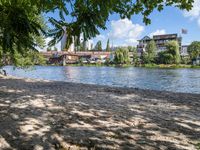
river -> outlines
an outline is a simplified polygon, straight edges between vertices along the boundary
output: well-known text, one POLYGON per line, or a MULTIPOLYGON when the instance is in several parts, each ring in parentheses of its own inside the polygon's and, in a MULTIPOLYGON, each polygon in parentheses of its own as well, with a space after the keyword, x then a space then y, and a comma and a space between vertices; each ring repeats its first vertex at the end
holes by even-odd
POLYGON ((64 67, 60 66, 36 66, 32 68, 26 69, 15 69, 11 66, 6 66, 5 68, 8 74, 13 76, 30 78, 51 80, 60 81, 80 83, 103 85, 122 87, 129 87, 145 89, 172 91, 175 92, 200 93, 200 69, 156 69, 138 68, 132 67, 128 68, 106 67, 78 67, 68 66, 64 67))

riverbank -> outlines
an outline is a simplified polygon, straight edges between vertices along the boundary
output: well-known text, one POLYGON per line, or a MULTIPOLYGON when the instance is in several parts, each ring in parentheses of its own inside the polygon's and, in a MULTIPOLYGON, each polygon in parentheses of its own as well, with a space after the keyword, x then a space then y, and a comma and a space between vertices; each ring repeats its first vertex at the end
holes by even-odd
POLYGON ((66 66, 84 66, 91 67, 89 66, 94 67, 94 66, 97 67, 101 67, 105 66, 112 67, 137 67, 150 68, 165 69, 172 69, 187 68, 200 69, 200 66, 191 65, 179 64, 180 65, 174 64, 146 64, 138 66, 135 66, 131 64, 118 65, 114 64, 102 64, 96 63, 98 64, 66 64, 66 66))
POLYGON ((8 77, 0 77, 0 149, 67 149, 70 147, 76 149, 83 148, 106 149, 145 149, 143 150, 159 149, 196 150, 196 145, 200 139, 200 94, 191 94, 164 92, 126 88, 116 88, 104 86, 100 86, 81 84, 27 79, 8 77))

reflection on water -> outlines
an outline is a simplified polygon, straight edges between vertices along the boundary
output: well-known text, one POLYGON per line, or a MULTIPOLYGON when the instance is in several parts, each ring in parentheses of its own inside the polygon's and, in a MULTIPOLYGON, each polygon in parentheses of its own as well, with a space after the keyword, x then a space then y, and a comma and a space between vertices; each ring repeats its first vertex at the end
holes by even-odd
POLYGON ((114 86, 127 87, 134 87, 146 89, 163 90, 178 92, 200 93, 200 69, 157 69, 135 68, 126 68, 104 67, 73 67, 69 66, 65 67, 57 66, 37 66, 33 69, 28 71, 21 69, 17 69, 13 70, 13 67, 7 66, 5 68, 9 74, 15 76, 32 78, 52 80, 71 82, 82 83, 94 84, 114 86))

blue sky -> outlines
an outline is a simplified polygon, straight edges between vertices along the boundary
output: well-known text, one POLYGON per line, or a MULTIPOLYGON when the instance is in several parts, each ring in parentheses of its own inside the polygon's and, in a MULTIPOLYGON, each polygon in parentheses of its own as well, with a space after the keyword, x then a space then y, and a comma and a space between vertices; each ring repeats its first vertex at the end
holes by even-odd
MULTIPOLYGON (((110 40, 110 44, 114 46, 118 46, 135 45, 137 44, 137 40, 141 39, 142 37, 146 35, 151 36, 155 34, 163 34, 178 33, 180 36, 181 30, 182 29, 186 29, 188 30, 188 34, 182 36, 183 38, 183 44, 188 44, 195 40, 200 40, 200 0, 195 0, 194 6, 192 10, 189 12, 185 12, 177 8, 171 7, 165 7, 163 11, 159 12, 158 11, 154 11, 150 16, 151 20, 151 24, 146 26, 142 21, 142 16, 140 15, 136 15, 132 16, 130 20, 126 19, 121 20, 119 16, 120 15, 114 14, 109 17, 109 20, 106 25, 107 26, 107 30, 100 30, 101 35, 97 35, 97 37, 93 39, 91 39, 94 45, 95 45, 98 40, 101 40, 103 44, 103 47, 105 47, 107 39, 109 38, 110 40)), ((56 12, 54 13, 49 13, 48 16, 52 16, 53 17, 58 18, 58 14, 56 12)), ((59 48, 60 44, 57 44, 58 49, 59 48)))

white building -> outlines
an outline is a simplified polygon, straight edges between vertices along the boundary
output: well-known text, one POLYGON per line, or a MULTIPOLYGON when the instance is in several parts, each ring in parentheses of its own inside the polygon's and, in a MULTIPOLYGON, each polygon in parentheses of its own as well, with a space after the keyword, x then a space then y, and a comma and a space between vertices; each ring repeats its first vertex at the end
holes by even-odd
MULTIPOLYGON (((66 46, 67 34, 65 33, 61 41, 61 48, 62 52, 64 50, 66 50, 66 46)), ((73 38, 73 42, 70 46, 67 51, 70 52, 74 52, 75 48, 74 40, 73 38)))
POLYGON ((92 41, 90 40, 88 40, 84 42, 84 49, 87 50, 92 50, 92 41))
MULTIPOLYGON (((75 50, 75 45, 74 41, 75 41, 73 37, 73 42, 68 49, 69 50, 66 50, 66 44, 67 36, 66 31, 61 41, 61 50, 65 50, 71 52, 74 52, 75 50)), ((92 50, 92 40, 83 41, 83 39, 81 36, 80 41, 82 44, 83 42, 84 50, 92 50)))
POLYGON ((188 56, 188 50, 187 52, 188 48, 188 45, 183 45, 181 49, 180 55, 183 56, 188 56))

